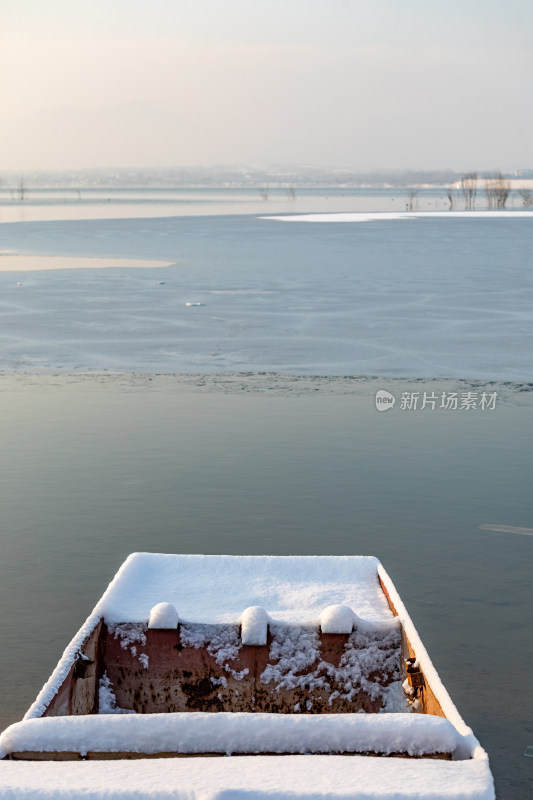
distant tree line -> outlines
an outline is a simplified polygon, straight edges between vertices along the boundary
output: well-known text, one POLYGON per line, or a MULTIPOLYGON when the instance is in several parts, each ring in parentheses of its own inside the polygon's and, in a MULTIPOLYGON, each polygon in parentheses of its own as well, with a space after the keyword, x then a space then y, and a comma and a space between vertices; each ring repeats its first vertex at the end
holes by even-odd
MULTIPOLYGON (((480 176, 475 172, 468 172, 461 177, 458 188, 458 196, 451 187, 447 191, 447 197, 450 211, 455 209, 458 197, 462 199, 465 210, 471 211, 475 208, 476 198, 482 184, 488 209, 504 209, 512 191, 510 180, 499 171, 492 173, 486 173, 480 176)), ((533 207, 533 194, 531 189, 527 188, 517 190, 524 207, 533 207)))

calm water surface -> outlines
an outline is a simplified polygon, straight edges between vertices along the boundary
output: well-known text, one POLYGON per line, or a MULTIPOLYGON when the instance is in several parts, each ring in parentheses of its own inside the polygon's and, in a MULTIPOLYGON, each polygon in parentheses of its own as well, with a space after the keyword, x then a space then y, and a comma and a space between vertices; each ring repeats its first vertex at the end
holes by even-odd
POLYGON ((533 761, 522 754, 533 739, 531 716, 531 588, 533 537, 479 530, 484 523, 533 528, 531 492, 531 417, 533 394, 518 387, 492 386, 502 394, 494 411, 467 412, 374 410, 375 389, 431 391, 435 385, 394 381, 312 381, 268 376, 214 379, 159 377, 0 378, 1 540, 0 589, 2 642, 0 728, 20 718, 53 668, 67 642, 88 615, 126 555, 133 551, 272 554, 374 554, 390 573, 453 700, 490 755, 501 800, 526 800, 533 761))

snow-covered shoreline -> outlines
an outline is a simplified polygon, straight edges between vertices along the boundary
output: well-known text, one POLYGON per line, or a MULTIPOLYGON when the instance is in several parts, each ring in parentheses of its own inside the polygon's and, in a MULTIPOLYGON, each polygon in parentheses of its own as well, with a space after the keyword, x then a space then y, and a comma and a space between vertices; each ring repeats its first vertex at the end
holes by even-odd
POLYGON ((262 219, 289 222, 366 222, 408 220, 458 219, 467 220, 477 220, 516 219, 529 220, 533 219, 533 211, 521 210, 503 210, 491 210, 469 211, 460 210, 454 211, 416 211, 418 210, 363 212, 337 212, 302 214, 288 214, 262 217, 262 219))

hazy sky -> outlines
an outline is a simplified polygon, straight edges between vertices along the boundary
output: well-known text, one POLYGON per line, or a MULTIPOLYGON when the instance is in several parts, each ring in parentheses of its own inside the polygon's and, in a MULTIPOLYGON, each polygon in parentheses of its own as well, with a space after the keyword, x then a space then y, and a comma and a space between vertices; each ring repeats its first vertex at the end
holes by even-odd
POLYGON ((533 63, 532 52, 533 6, 532 0, 221 0, 0 0, 0 169, 44 169, 97 167, 285 163, 352 167, 358 169, 451 167, 456 169, 533 168, 533 63))

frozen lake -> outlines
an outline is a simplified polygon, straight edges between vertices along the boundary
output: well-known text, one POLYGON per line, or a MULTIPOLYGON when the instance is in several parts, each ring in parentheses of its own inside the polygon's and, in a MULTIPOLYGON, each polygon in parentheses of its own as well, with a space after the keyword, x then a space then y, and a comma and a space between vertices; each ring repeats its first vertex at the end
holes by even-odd
POLYGON ((533 274, 530 267, 533 244, 533 220, 527 211, 499 215, 413 216, 383 215, 354 222, 265 219, 251 214, 3 223, 0 233, 0 370, 7 372, 81 372, 100 370, 169 373, 213 373, 229 371, 277 371, 295 374, 442 377, 530 381, 533 373, 533 274), (16 253, 36 257, 58 257, 57 268, 28 272, 24 258, 17 267, 16 253), (95 268, 76 269, 79 258, 94 259, 95 268), (130 269, 127 259, 146 260, 147 268, 130 269))

